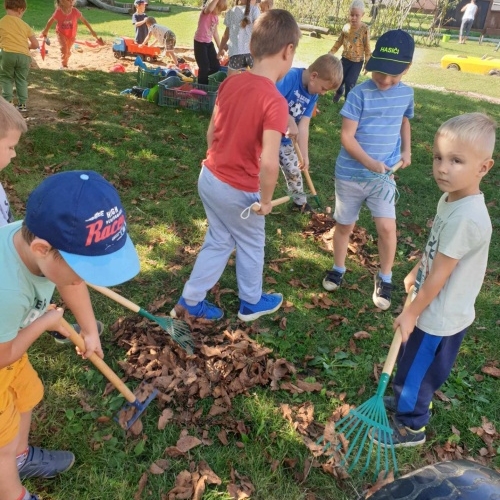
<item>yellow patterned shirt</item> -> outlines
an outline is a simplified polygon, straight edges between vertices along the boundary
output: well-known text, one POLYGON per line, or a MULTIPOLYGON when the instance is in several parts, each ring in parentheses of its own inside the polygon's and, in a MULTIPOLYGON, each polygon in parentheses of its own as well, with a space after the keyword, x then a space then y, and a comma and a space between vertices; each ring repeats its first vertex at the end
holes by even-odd
POLYGON ((342 57, 353 62, 362 62, 364 59, 365 65, 371 55, 369 31, 369 29, 367 25, 362 22, 358 29, 352 29, 349 24, 346 25, 331 50, 332 53, 336 53, 343 44, 343 48, 342 57))

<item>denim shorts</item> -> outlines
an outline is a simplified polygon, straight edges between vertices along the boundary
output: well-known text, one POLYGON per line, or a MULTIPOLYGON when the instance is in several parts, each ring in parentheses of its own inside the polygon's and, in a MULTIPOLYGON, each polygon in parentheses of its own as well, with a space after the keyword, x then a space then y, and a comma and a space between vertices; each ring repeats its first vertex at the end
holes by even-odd
POLYGON ((348 225, 354 223, 358 220, 361 207, 364 201, 371 212, 372 217, 396 219, 394 197, 395 183, 383 182, 377 179, 364 181, 351 181, 335 179, 335 207, 334 218, 339 224, 348 225))

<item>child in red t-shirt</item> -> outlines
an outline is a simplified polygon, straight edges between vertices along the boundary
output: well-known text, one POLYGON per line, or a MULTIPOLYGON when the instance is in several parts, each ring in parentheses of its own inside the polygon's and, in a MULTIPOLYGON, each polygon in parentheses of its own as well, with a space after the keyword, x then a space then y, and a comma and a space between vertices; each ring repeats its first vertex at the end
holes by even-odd
POLYGON ((276 82, 289 71, 300 36, 300 31, 292 15, 287 11, 276 9, 259 16, 254 25, 250 48, 254 63, 252 70, 229 77, 221 84, 207 134, 208 149, 198 182, 198 188, 208 220, 208 228, 204 243, 178 303, 171 313, 174 317, 184 309, 191 315, 212 320, 222 319, 223 311, 205 299, 207 293, 218 281, 232 253, 236 247, 236 274, 240 304, 238 318, 244 321, 252 321, 263 315, 272 313, 281 306, 283 299, 280 293, 266 294, 262 291, 265 237, 265 216, 272 210, 271 202, 279 171, 279 149, 282 136, 286 133, 288 120, 288 105, 276 88, 276 82), (251 213, 247 219, 240 218, 241 212, 255 202, 260 202, 260 211, 251 213))
POLYGON ((56 22, 56 32, 60 46, 61 56, 61 64, 62 68, 67 68, 72 46, 75 42, 79 20, 88 28, 93 37, 97 39, 98 36, 89 23, 83 16, 81 12, 73 6, 73 0, 56 0, 56 9, 53 15, 48 21, 46 26, 42 32, 41 36, 46 37, 53 23, 56 22))

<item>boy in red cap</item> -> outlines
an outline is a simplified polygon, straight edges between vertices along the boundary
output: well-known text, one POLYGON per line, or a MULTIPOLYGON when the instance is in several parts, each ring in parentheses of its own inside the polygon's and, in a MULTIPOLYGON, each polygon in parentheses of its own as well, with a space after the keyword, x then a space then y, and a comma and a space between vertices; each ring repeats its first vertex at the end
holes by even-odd
POLYGON ((0 316, 2 320, 0 327, 0 485, 0 500, 37 500, 21 484, 21 479, 33 477, 51 478, 67 470, 73 465, 75 456, 69 451, 50 451, 28 445, 32 410, 43 398, 43 385, 28 359, 27 350, 44 331, 53 330, 67 336, 68 332, 59 325, 64 310, 47 307, 55 288, 78 321, 86 345, 85 358, 95 353, 102 358, 103 354, 94 315, 85 281, 98 285, 111 286, 127 281, 139 272, 139 262, 135 249, 127 234, 126 218, 118 194, 113 186, 100 175, 91 171, 74 171, 56 174, 45 179, 31 194, 27 203, 25 219, 0 228, 0 316))

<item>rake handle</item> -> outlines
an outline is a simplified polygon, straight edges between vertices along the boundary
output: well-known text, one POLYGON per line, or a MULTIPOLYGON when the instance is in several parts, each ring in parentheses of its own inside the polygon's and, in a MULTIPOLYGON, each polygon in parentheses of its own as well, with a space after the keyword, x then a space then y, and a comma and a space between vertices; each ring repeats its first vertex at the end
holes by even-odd
MULTIPOLYGON (((382 372, 390 376, 392 372, 397 359, 398 354, 402 343, 402 337, 400 328, 398 327, 395 333, 385 362, 383 368, 382 372)), ((413 284, 407 295, 404 306, 404 310, 411 302, 414 289, 413 284)), ((402 164, 402 160, 400 163, 402 164)))
MULTIPOLYGON (((135 403, 137 398, 109 366, 94 352, 88 358, 94 365, 108 380, 125 398, 129 403, 135 403)), ((64 318, 61 318, 61 325, 70 333, 69 338, 72 342, 75 345, 79 348, 81 352, 85 352, 86 349, 84 340, 64 318)))
POLYGON ((403 164, 403 160, 398 161, 396 164, 391 167, 390 174, 391 175, 401 168, 403 164))
MULTIPOLYGON (((274 207, 285 203, 289 201, 290 201, 291 197, 289 196, 285 196, 271 201, 272 208, 273 207, 274 207)), ((256 202, 251 205, 252 210, 256 212, 260 210, 261 206, 260 202, 256 202)))
POLYGON ((111 299, 138 314, 141 309, 140 306, 136 304, 124 297, 106 287, 95 285, 88 283, 85 284, 89 287, 95 290, 111 299))
MULTIPOLYGON (((308 171, 309 170, 303 170, 302 172, 305 178, 312 195, 316 197, 317 193, 314 187, 312 180, 308 171)), ((298 144, 295 138, 292 141, 299 163, 304 164, 304 159, 298 144)))

